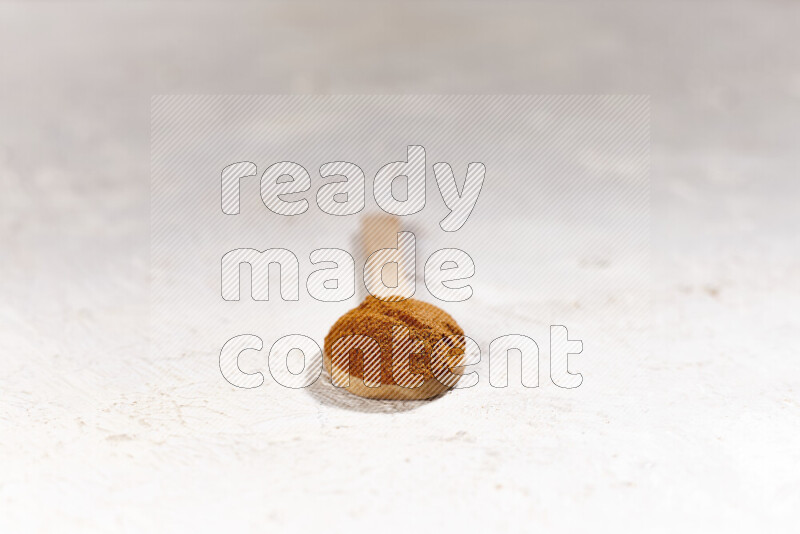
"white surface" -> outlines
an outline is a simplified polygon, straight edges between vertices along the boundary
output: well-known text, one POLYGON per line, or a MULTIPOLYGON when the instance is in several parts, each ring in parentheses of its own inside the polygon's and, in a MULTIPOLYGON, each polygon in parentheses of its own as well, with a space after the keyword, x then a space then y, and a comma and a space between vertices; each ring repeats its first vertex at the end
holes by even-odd
MULTIPOLYGON (((118 530, 325 529, 389 530, 445 525, 466 530, 792 531, 800 498, 797 340, 800 297, 796 203, 798 196, 798 6, 787 2, 584 5, 577 3, 528 5, 523 3, 377 7, 245 6, 0 4, 0 50, 0 95, 2 274, 0 313, 0 528, 5 532, 118 530), (650 350, 633 355, 625 351, 631 330, 644 327, 620 299, 591 322, 605 336, 591 340, 593 352, 620 350, 620 361, 592 361, 587 343, 580 367, 587 381, 575 392, 545 384, 533 393, 510 389, 490 397, 455 393, 416 409, 398 413, 366 413, 336 408, 305 392, 276 395, 271 388, 238 392, 222 381, 206 354, 188 354, 175 361, 151 361, 147 355, 149 105, 151 93, 293 92, 644 93, 653 94, 653 282, 650 350)), ((531 325, 531 302, 521 297, 507 329, 531 325)), ((547 304, 570 318, 573 299, 547 304)))

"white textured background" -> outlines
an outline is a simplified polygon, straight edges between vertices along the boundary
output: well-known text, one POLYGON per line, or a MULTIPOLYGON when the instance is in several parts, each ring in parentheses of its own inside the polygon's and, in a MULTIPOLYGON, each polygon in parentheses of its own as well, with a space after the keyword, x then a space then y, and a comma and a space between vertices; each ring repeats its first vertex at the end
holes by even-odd
MULTIPOLYGON (((0 269, 0 528, 3 532, 117 530, 323 529, 398 530, 447 526, 469 531, 744 530, 794 531, 800 494, 798 333, 800 329, 800 271, 797 204, 800 191, 800 48, 797 35, 800 6, 791 1, 754 2, 460 2, 208 4, 186 3, 0 3, 0 159, 2 263, 0 269), (455 393, 411 411, 367 413, 339 408, 312 396, 273 395, 268 387, 241 396, 220 379, 214 388, 194 378, 209 365, 209 354, 185 354, 173 362, 155 361, 148 356, 148 244, 150 96, 163 93, 295 93, 650 93, 652 114, 652 308, 648 350, 633 354, 624 351, 631 327, 642 327, 622 302, 611 303, 593 324, 606 336, 586 342, 580 368, 588 383, 571 392, 545 384, 532 394, 510 389, 487 398, 455 393), (621 361, 591 364, 590 342, 594 351, 620 350, 621 361), (615 390, 587 387, 624 373, 615 390)), ((501 331, 542 326, 523 294, 501 331)), ((571 299, 547 304, 568 314, 576 305, 571 299)))

